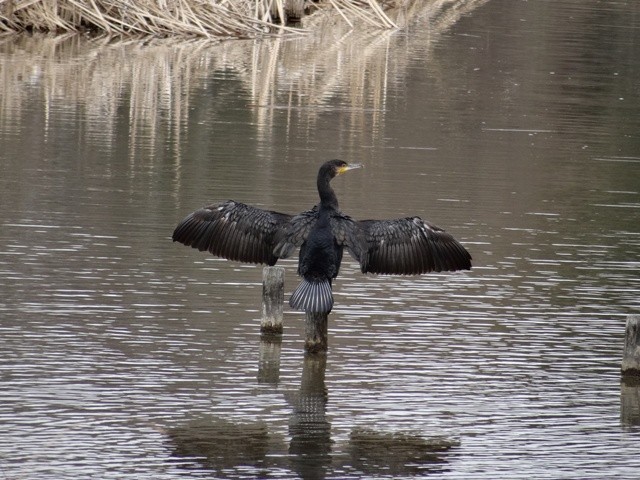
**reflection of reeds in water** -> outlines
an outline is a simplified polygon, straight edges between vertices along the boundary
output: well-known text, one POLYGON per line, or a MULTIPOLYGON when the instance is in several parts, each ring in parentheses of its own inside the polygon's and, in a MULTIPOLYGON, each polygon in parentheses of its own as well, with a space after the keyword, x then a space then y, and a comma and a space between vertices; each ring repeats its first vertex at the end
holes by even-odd
POLYGON ((152 144, 163 127, 178 131, 188 115, 188 101, 183 94, 191 88, 194 76, 202 78, 209 65, 201 61, 203 42, 183 42, 171 48, 157 44, 144 45, 136 41, 111 43, 108 39, 89 40, 73 35, 55 37, 39 36, 6 37, 0 47, 2 53, 0 57, 0 121, 2 130, 22 123, 20 118, 29 103, 33 101, 35 109, 44 111, 45 137, 49 128, 56 128, 55 119, 49 117, 53 112, 72 111, 74 116, 86 121, 87 135, 92 135, 91 129, 96 129, 94 141, 107 145, 112 144, 115 137, 118 118, 125 117, 128 124, 130 140, 135 141, 139 134, 143 134, 147 143, 152 144), (170 125, 166 125, 166 117, 171 119, 170 125))
MULTIPOLYGON (((405 48, 393 48, 404 37, 385 32, 352 31, 344 24, 335 25, 330 17, 314 17, 316 35, 304 37, 281 36, 270 39, 212 45, 205 40, 165 41, 159 39, 144 43, 137 41, 115 41, 105 38, 88 39, 74 35, 50 37, 36 36, 4 37, 0 57, 0 116, 3 129, 18 126, 26 102, 44 101, 45 128, 56 125, 48 116, 51 112, 72 108, 75 116, 84 119, 90 135, 92 127, 97 129, 94 142, 112 144, 117 131, 121 132, 124 112, 131 153, 137 140, 151 146, 160 135, 170 136, 178 154, 180 137, 189 118, 204 109, 200 116, 213 120, 220 113, 205 100, 204 84, 217 72, 231 73, 244 93, 243 97, 252 107, 253 122, 262 138, 272 134, 272 118, 277 110, 288 110, 288 128, 304 126, 311 133, 320 114, 328 108, 337 108, 349 112, 353 130, 375 135, 379 130, 389 82, 401 78, 411 59, 405 48), (337 107, 330 101, 339 95, 341 100, 337 107), (43 93, 34 96, 37 88, 43 93)), ((428 39, 449 28, 461 14, 487 0, 435 1, 408 16, 424 16, 429 23, 420 31, 429 30, 428 39)), ((394 21, 399 24, 407 13, 401 9, 394 13, 394 21)), ((370 139, 352 139, 359 144, 370 139)))

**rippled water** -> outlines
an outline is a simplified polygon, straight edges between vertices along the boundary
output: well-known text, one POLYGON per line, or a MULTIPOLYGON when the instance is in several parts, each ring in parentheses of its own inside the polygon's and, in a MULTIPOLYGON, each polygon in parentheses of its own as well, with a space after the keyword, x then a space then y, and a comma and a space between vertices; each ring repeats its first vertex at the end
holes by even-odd
MULTIPOLYGON (((358 478, 427 476, 438 478, 637 478, 640 413, 640 386, 619 381, 625 316, 640 311, 640 93, 638 89, 640 10, 633 2, 519 2, 492 0, 429 10, 409 30, 381 35, 324 31, 323 36, 211 45, 199 42, 143 45, 87 39, 4 38, 1 46, 0 147, 0 381, 0 478, 358 478), (349 257, 335 285, 336 306, 329 319, 330 349, 326 359, 303 356, 303 316, 287 310, 282 341, 264 342, 259 337, 262 268, 213 258, 170 241, 175 222, 200 205, 228 198, 291 213, 315 204, 314 177, 319 162, 335 156, 367 165, 334 181, 344 211, 358 219, 419 214, 453 233, 474 255, 472 272, 414 277, 363 276, 349 257)), ((295 261, 285 261, 287 294, 296 283, 295 261)))

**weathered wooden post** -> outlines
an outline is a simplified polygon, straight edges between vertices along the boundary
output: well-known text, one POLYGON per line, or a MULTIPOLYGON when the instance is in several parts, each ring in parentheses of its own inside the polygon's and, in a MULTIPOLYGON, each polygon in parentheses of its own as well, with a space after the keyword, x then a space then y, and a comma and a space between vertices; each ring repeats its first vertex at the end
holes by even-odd
POLYGON ((284 292, 284 267, 279 267, 271 266, 263 268, 263 296, 262 309, 261 332, 264 335, 280 335, 283 331, 283 326, 282 322, 283 316, 284 292))
POLYGON ((328 329, 328 313, 312 312, 305 312, 305 350, 311 354, 323 353, 327 351, 328 345, 327 339, 328 329))
POLYGON ((300 22, 300 21, 304 15, 304 0, 286 0, 284 9, 285 11, 285 15, 287 18, 287 24, 291 23, 300 22))
POLYGON ((621 372, 624 377, 631 376, 636 377, 640 377, 640 315, 628 315, 626 322, 625 343, 623 355, 621 372))
POLYGON ((637 427, 640 423, 640 315, 628 315, 626 321, 625 341, 621 371, 622 375, 621 386, 621 424, 626 427, 637 427))
MULTIPOLYGON (((282 334, 283 330, 284 278, 284 267, 263 267, 263 296, 262 309, 261 332, 264 337, 277 336, 282 334)), ((314 354, 326 352, 328 345, 327 341, 328 327, 328 313, 306 312, 305 317, 305 350, 309 353, 314 354)))

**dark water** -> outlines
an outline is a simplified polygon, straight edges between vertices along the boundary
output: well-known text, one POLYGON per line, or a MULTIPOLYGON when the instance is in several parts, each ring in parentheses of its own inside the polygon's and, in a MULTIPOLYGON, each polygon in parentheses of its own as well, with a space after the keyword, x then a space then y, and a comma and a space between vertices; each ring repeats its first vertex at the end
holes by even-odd
MULTIPOLYGON (((640 429, 640 387, 621 383, 619 372, 626 315, 640 312, 640 94, 640 5, 635 2, 490 0, 428 9, 405 31, 378 34, 322 29, 322 35, 220 44, 5 37, 0 42, 0 345, 0 479, 129 478, 357 478, 429 476, 435 478, 638 478, 640 429), (287 310, 282 342, 263 343, 259 335, 262 268, 213 258, 169 241, 177 220, 203 204, 228 198, 293 213, 315 204, 314 177, 318 164, 333 156, 367 165, 334 181, 344 211, 357 218, 419 215, 451 231, 475 256, 472 272, 414 277, 364 277, 349 258, 335 286, 337 306, 330 316, 330 350, 326 360, 303 356, 303 316, 287 310)), ((285 264, 288 294, 295 284, 295 262, 285 264)))

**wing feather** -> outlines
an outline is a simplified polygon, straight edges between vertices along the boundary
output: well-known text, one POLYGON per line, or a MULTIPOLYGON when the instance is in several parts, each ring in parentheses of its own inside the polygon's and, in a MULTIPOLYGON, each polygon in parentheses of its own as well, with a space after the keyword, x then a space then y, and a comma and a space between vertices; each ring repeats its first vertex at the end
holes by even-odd
POLYGON ((392 220, 366 220, 357 222, 366 240, 366 248, 360 260, 362 273, 399 274, 419 274, 434 271, 453 271, 471 268, 471 257, 467 250, 451 235, 440 228, 417 217, 408 217, 392 220))
MULTIPOLYGON (((279 258, 287 258, 296 248, 301 246, 307 239, 314 225, 318 218, 318 207, 316 204, 312 209, 295 216, 284 229, 277 234, 275 253, 279 258)), ((330 220, 332 232, 338 245, 346 247, 350 254, 360 263, 367 252, 367 245, 364 233, 356 221, 339 211, 333 212, 330 220)))
POLYGON ((351 256, 357 261, 361 263, 363 257, 367 251, 367 245, 364 233, 356 221, 339 211, 335 211, 332 215, 331 220, 331 228, 337 243, 342 246, 346 247, 351 256))
POLYGON ((281 229, 277 234, 275 240, 275 254, 280 258, 286 258, 290 256, 296 248, 301 246, 307 238, 318 217, 318 206, 314 206, 313 208, 299 214, 292 218, 285 228, 281 229))
POLYGON ((275 239, 286 227, 293 217, 287 214, 261 209, 230 200, 221 203, 208 206, 192 212, 177 225, 173 233, 173 240, 203 251, 208 251, 214 255, 231 260, 252 263, 275 264, 279 256, 274 253, 276 243, 275 239))

